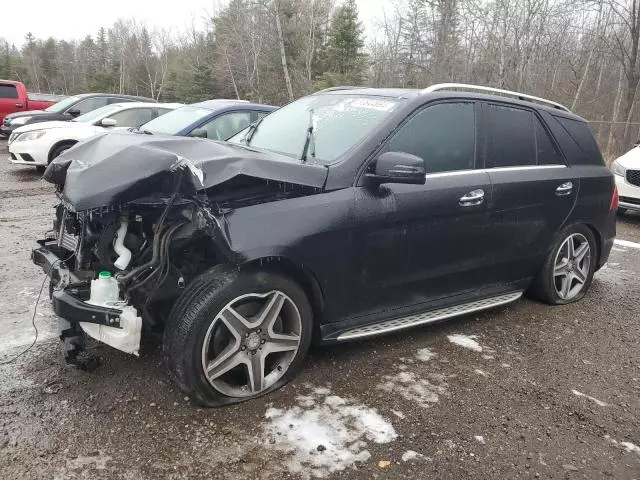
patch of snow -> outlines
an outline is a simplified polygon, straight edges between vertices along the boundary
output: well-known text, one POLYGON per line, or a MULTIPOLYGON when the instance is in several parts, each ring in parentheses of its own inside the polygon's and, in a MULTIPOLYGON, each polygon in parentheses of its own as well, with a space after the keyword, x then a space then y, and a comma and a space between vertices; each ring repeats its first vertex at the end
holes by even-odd
POLYGON ((315 477, 323 477, 369 459, 371 453, 366 449, 367 442, 388 443, 395 439, 397 435, 392 425, 373 409, 352 400, 329 394, 329 388, 317 388, 312 390, 311 394, 297 397, 303 399, 295 407, 284 409, 269 407, 265 414, 267 423, 264 428, 270 443, 266 445, 291 456, 285 463, 289 470, 306 478, 315 477), (310 405, 309 396, 313 402, 310 408, 305 405, 310 405))
POLYGON ((298 404, 306 408, 312 407, 315 403, 315 400, 313 396, 304 395, 300 395, 296 397, 296 402, 297 400, 298 404))
POLYGON ((402 454, 402 461, 406 462, 415 459, 423 457, 423 455, 419 453, 412 450, 409 450, 402 454))
POLYGON ((501 363, 501 367, 504 368, 511 368, 511 365, 507 363, 501 363))
POLYGON ((478 337, 475 335, 453 334, 447 336, 448 340, 452 343, 477 352, 483 352, 483 348, 475 339, 478 337))
POLYGON ((416 354, 416 358, 421 361, 423 362, 427 362, 434 358, 437 354, 431 351, 431 350, 427 348, 423 348, 419 350, 418 350, 416 354))
POLYGON ((630 442, 620 442, 620 445, 625 448, 628 452, 635 452, 640 454, 640 447, 630 442))
POLYGON ((640 244, 638 243, 625 240, 621 239, 615 239, 614 242, 615 245, 618 245, 622 247, 627 247, 636 249, 640 249, 640 244))
POLYGON ((574 390, 571 390, 574 395, 581 397, 583 397, 597 404, 598 406, 603 407, 608 406, 608 404, 591 396, 585 394, 573 389, 574 390))
POLYGON ((473 371, 475 371, 475 373, 484 377, 488 377, 489 375, 490 374, 480 369, 477 368, 473 371))
POLYGON ((493 356, 489 355, 482 355, 482 358, 486 360, 493 360, 494 358, 493 356))
POLYGON ((480 435, 476 435, 475 437, 474 435, 474 439, 480 443, 484 445, 485 443, 484 437, 480 435))
POLYGON ((392 413, 396 416, 401 419, 405 419, 406 418, 405 414, 399 411, 393 410, 391 410, 391 414, 392 413))
POLYGON ((414 373, 407 371, 401 371, 395 375, 388 375, 383 377, 383 382, 376 387, 379 389, 394 394, 398 394, 407 400, 414 402, 424 408, 428 408, 432 404, 438 402, 440 396, 447 391, 446 384, 441 376, 435 375, 430 375, 430 379, 438 383, 433 383, 429 380, 418 376, 414 373))

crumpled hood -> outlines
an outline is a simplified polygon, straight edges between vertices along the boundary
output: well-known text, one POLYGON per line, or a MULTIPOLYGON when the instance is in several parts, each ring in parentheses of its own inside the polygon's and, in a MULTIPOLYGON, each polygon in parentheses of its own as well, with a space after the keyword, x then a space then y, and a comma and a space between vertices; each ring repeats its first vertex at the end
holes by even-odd
POLYGON ((241 175, 320 188, 324 186, 328 171, 326 166, 303 164, 291 158, 226 143, 203 139, 178 137, 159 137, 140 134, 122 133, 108 133, 93 137, 72 147, 54 160, 47 168, 42 178, 49 182, 63 186, 63 200, 72 208, 77 211, 106 206, 116 202, 134 198, 151 193, 156 186, 153 180, 163 173, 174 171, 181 166, 189 168, 193 185, 196 190, 204 190, 241 175))

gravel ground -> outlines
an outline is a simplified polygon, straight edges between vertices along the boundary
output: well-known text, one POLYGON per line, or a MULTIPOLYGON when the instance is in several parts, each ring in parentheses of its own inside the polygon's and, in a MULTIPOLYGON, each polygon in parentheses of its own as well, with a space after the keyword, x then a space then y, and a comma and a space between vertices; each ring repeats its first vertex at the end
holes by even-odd
MULTIPOLYGON (((640 478, 640 328, 638 276, 640 272, 640 249, 632 244, 615 246, 608 265, 596 275, 590 294, 578 304, 553 308, 526 300, 492 311, 377 339, 312 350, 300 377, 280 391, 252 402, 217 410, 200 410, 176 390, 166 377, 157 340, 149 339, 143 346, 143 355, 138 359, 97 344, 92 348, 103 364, 91 374, 64 366, 54 335, 54 318, 46 298, 41 301, 35 319, 41 335, 35 347, 15 362, 0 366, 0 478, 109 479, 255 478, 266 479, 323 477, 336 478, 507 478, 640 478)), ((34 171, 9 166, 0 143, 0 271, 4 273, 0 281, 0 361, 8 360, 32 341, 31 314, 44 275, 28 260, 32 241, 50 225, 54 196, 34 171)), ((640 243, 640 216, 627 216, 619 220, 617 238, 640 243)))

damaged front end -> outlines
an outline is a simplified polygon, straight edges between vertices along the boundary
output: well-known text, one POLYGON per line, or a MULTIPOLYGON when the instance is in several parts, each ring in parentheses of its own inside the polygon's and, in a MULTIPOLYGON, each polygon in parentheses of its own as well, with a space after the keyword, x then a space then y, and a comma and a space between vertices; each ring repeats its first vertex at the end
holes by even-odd
MULTIPOLYGON (((307 194, 320 189, 322 179, 315 170, 306 182, 276 181, 277 173, 269 173, 269 161, 258 159, 253 163, 236 155, 238 150, 215 142, 182 139, 140 140, 141 136, 106 135, 84 142, 61 156, 48 167, 44 178, 57 185, 59 198, 52 229, 32 252, 32 259, 51 278, 50 293, 55 313, 62 318, 61 339, 65 341, 66 360, 75 364, 84 347, 84 334, 125 352, 138 356, 142 329, 162 329, 177 296, 197 276, 218 264, 241 265, 242 255, 233 251, 228 231, 228 216, 235 208, 307 194)), ((282 165, 275 165, 271 171, 280 169, 282 165)))

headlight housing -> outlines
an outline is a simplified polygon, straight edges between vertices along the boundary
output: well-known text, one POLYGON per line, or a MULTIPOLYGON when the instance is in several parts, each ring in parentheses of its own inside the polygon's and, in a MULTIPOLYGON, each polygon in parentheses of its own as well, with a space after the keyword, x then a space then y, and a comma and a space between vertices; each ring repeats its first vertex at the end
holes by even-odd
POLYGON ((13 141, 16 142, 36 140, 42 137, 46 134, 46 130, 36 130, 34 131, 25 132, 17 134, 13 141))
POLYGON ((27 121, 28 121, 33 117, 29 116, 22 116, 24 117, 19 117, 15 119, 10 120, 10 125, 25 125, 27 121))
POLYGON ((619 160, 616 160, 612 163, 611 168, 612 172, 616 175, 623 176, 623 178, 626 174, 626 169, 617 161, 619 160))

